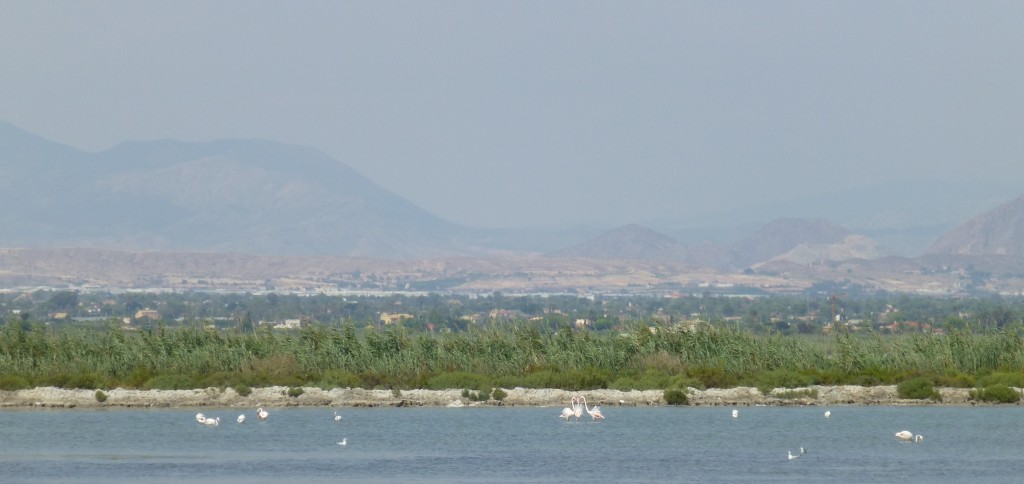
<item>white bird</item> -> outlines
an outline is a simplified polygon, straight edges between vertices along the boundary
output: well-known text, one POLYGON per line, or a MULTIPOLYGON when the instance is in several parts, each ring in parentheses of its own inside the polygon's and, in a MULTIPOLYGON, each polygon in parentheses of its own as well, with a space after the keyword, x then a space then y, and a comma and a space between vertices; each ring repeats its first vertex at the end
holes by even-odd
POLYGON ((570 417, 574 414, 573 410, 568 407, 564 407, 566 408, 563 408, 559 417, 568 421, 570 417))
POLYGON ((568 421, 575 413, 576 408, 577 404, 577 397, 573 396, 571 399, 570 407, 566 407, 562 409, 560 417, 568 421))
POLYGON ((731 413, 733 419, 740 417, 739 416, 739 412, 737 409, 733 409, 731 413))
POLYGON ((828 410, 827 409, 824 413, 824 418, 830 418, 831 416, 831 412, 828 410))
POLYGON ((603 419, 605 418, 602 413, 598 405, 592 408, 594 409, 589 408, 585 396, 580 395, 580 398, 582 401, 584 408, 588 414, 592 417, 592 420, 603 419))
POLYGON ((245 417, 246 418, 244 414, 240 414, 237 418, 237 422, 241 424, 242 423, 245 421, 245 417))
POLYGON ((334 415, 334 421, 339 422, 342 420, 342 416, 338 415, 338 414, 335 410, 334 415))
POLYGON ((270 414, 261 407, 257 409, 257 415, 259 420, 266 420, 270 414))
POLYGON ((923 436, 914 434, 906 429, 895 434, 895 437, 900 440, 909 442, 912 441, 916 443, 921 442, 924 440, 923 436))
POLYGON ((800 451, 798 454, 794 455, 791 451, 787 451, 788 456, 788 460, 792 460, 796 459, 800 457, 806 453, 805 449, 802 447, 800 447, 800 451))
POLYGON ((337 445, 344 446, 348 445, 347 444, 347 438, 343 438, 341 441, 337 442, 337 445))
POLYGON ((195 417, 197 422, 202 423, 204 423, 206 419, 203 413, 197 413, 195 417))
POLYGON ((219 426, 219 424, 220 418, 218 417, 216 418, 206 418, 203 423, 209 426, 219 426))

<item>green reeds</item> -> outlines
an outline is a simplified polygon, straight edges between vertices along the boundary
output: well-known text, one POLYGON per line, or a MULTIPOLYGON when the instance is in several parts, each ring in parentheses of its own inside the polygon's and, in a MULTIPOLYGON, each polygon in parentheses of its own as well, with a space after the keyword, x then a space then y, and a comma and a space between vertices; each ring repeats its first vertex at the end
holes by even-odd
POLYGON ((978 334, 954 330, 945 335, 917 334, 911 335, 759 336, 733 328, 706 324, 684 330, 638 323, 622 333, 574 331, 566 327, 553 331, 523 323, 452 333, 410 333, 399 326, 358 330, 351 323, 338 328, 314 324, 295 332, 275 332, 263 327, 254 332, 226 331, 188 327, 129 331, 113 326, 102 330, 73 328, 57 330, 8 322, 0 332, 0 386, 8 388, 49 385, 71 388, 170 388, 298 386, 384 388, 394 389, 435 388, 547 387, 580 390, 604 388, 649 389, 730 387, 740 385, 767 388, 828 384, 894 384, 916 377, 927 377, 934 382, 969 386, 976 380, 996 373, 1001 381, 1024 382, 1024 339, 1018 327, 978 334))

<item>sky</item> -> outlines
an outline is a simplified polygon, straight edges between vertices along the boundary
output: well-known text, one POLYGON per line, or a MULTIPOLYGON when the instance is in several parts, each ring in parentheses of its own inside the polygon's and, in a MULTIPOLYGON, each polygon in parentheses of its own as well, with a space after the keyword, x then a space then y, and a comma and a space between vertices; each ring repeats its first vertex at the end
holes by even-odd
POLYGON ((125 141, 267 139, 316 148, 436 215, 459 224, 499 228, 587 225, 612 226, 658 218, 682 219, 721 210, 755 206, 768 200, 816 195, 897 179, 1023 181, 1024 123, 1024 1, 514 1, 87 1, 7 0, 0 16, 0 119, 45 138, 88 151, 102 151, 125 141))

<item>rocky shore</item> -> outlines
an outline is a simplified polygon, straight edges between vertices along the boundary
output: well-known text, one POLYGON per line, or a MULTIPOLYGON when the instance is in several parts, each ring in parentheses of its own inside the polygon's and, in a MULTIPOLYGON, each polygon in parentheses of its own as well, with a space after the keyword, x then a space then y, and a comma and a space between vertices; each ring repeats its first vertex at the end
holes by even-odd
MULTIPOLYGON (((475 402, 463 396, 461 390, 386 390, 340 389, 324 390, 314 387, 304 387, 301 395, 289 396, 288 387, 254 388, 248 396, 241 396, 234 390, 213 388, 190 390, 137 390, 121 389, 103 390, 99 398, 96 390, 65 389, 49 387, 13 391, 0 391, 0 408, 207 407, 307 407, 322 406, 355 407, 447 406, 451 407, 501 405, 506 406, 565 406, 573 394, 584 394, 590 403, 605 406, 667 406, 661 390, 636 391, 598 390, 575 392, 553 389, 505 389, 507 396, 500 401, 475 402)), ((793 389, 778 388, 766 394, 753 387, 699 390, 691 387, 688 391, 689 406, 820 405, 972 405, 977 403, 969 399, 969 390, 961 388, 939 388, 943 401, 900 399, 894 386, 812 386, 793 389)))

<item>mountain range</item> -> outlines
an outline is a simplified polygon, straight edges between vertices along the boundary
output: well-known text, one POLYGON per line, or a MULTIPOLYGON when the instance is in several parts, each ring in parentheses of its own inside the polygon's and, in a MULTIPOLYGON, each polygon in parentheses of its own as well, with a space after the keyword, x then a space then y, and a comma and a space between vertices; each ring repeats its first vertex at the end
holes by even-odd
POLYGON ((884 185, 879 191, 775 204, 776 216, 768 213, 771 203, 740 214, 720 214, 715 220, 690 221, 666 220, 608 228, 590 227, 521 230, 472 228, 451 223, 384 189, 341 162, 313 149, 263 140, 223 140, 195 144, 170 140, 125 143, 99 153, 83 152, 0 122, 0 200, 8 209, 0 213, 0 245, 11 248, 40 249, 72 248, 137 252, 249 254, 260 257, 326 257, 392 260, 541 257, 550 260, 638 261, 647 264, 667 263, 681 271, 750 272, 776 273, 842 261, 875 261, 889 258, 1024 257, 1024 196, 995 207, 992 198, 1007 194, 1013 185, 931 185, 932 193, 956 189, 962 204, 922 203, 927 184, 884 185), (835 206, 839 224, 821 211, 835 206))

